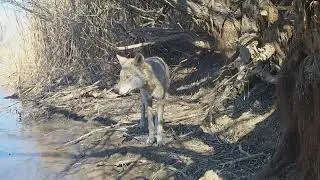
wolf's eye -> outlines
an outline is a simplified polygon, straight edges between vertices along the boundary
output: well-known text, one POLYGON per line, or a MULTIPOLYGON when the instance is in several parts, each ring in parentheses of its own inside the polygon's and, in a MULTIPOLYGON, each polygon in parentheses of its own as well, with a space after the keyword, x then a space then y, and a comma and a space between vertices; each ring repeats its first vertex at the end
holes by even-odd
POLYGON ((125 75, 124 74, 123 79, 129 79, 131 77, 129 75, 125 75))

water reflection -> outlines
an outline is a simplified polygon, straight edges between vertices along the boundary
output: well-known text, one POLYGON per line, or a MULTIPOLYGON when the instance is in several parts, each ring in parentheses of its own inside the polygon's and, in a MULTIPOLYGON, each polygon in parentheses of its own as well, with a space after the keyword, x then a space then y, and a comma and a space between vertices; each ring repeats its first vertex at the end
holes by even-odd
POLYGON ((29 141, 22 136, 21 129, 21 125, 19 121, 19 117, 16 112, 19 107, 19 103, 13 100, 5 99, 4 100, 4 96, 7 96, 10 92, 0 89, 0 176, 4 179, 18 179, 25 178, 29 179, 38 178, 43 178, 38 172, 39 162, 40 164, 39 156, 17 156, 17 154, 22 153, 32 153, 34 148, 34 142, 29 141))
POLYGON ((4 99, 4 97, 10 95, 10 91, 0 89, 0 175, 1 179, 16 180, 14 179, 20 180, 21 179, 25 180, 44 179, 60 179, 62 178, 57 178, 59 174, 63 169, 75 156, 53 146, 50 142, 46 142, 45 137, 40 134, 35 134, 25 131, 26 127, 20 121, 19 112, 20 105, 18 101, 9 99, 4 99))

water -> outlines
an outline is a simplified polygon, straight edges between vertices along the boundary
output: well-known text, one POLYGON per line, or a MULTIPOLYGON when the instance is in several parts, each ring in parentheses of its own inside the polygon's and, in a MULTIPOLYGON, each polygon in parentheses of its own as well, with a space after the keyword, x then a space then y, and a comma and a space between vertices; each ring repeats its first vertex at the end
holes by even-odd
POLYGON ((51 169, 47 167, 43 161, 42 152, 38 151, 39 142, 32 138, 25 135, 25 129, 23 125, 20 120, 18 110, 20 107, 20 103, 15 100, 5 99, 3 98, 9 94, 2 89, 0 89, 0 179, 9 180, 50 179, 54 179, 56 173, 51 169))

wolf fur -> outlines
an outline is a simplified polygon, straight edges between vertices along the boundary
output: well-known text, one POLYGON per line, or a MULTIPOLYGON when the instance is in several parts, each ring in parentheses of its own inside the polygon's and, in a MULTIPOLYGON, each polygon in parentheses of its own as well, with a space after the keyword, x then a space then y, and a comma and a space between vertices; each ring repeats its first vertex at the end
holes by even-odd
POLYGON ((146 118, 148 121, 148 129, 149 133, 148 142, 151 144, 155 142, 159 145, 163 145, 163 124, 164 102, 166 98, 167 91, 169 87, 170 82, 169 77, 169 69, 167 64, 159 57, 154 57, 144 58, 143 54, 138 53, 134 58, 128 58, 117 55, 117 58, 121 66, 120 77, 119 83, 117 85, 118 92, 123 95, 127 94, 134 90, 139 89, 141 96, 141 112, 140 127, 145 129, 146 125, 146 118), (156 113, 153 112, 152 103, 153 98, 157 99, 157 108, 156 113), (153 121, 153 117, 154 113, 156 116, 155 121, 153 121))

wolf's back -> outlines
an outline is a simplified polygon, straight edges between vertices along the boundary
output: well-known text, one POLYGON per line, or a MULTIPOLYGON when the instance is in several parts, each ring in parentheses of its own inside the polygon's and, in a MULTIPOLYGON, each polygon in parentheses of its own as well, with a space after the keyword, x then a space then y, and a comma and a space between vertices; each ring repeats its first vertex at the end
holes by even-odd
POLYGON ((167 64, 166 64, 162 58, 158 57, 148 57, 150 58, 146 58, 145 61, 151 68, 151 70, 155 76, 160 82, 162 86, 166 89, 168 88, 170 83, 169 76, 169 68, 167 64))

